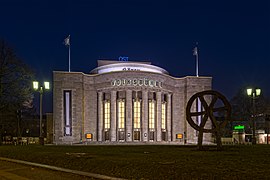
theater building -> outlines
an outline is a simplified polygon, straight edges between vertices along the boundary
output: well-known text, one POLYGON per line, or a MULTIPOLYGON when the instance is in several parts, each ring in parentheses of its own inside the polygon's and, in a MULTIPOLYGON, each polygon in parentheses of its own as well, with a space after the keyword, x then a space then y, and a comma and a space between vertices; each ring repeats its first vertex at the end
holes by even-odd
MULTIPOLYGON (((185 108, 190 97, 197 92, 207 90, 211 90, 212 77, 202 77, 190 76, 178 78, 170 76, 167 71, 148 62, 117 61, 107 60, 98 60, 98 67, 94 69, 88 74, 80 72, 63 72, 55 71, 53 74, 53 102, 54 106, 53 110, 54 128, 54 144, 97 143, 139 143, 174 143, 178 144, 193 143, 197 143, 197 137, 198 133, 187 123, 185 108)), ((210 141, 211 135, 205 136, 204 141, 210 141)))

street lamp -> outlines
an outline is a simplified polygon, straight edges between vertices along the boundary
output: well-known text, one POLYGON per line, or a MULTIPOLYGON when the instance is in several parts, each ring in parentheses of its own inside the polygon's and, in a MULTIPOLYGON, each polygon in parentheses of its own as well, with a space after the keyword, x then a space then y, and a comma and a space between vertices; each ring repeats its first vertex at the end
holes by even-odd
POLYGON ((248 88, 247 91, 247 95, 251 97, 252 98, 252 102, 253 116, 253 120, 252 127, 253 125, 252 138, 252 144, 256 144, 255 128, 255 101, 256 97, 260 96, 261 92, 261 89, 257 88, 248 88))
POLYGON ((39 82, 37 81, 33 81, 33 88, 34 90, 39 92, 40 96, 40 132, 39 136, 40 134, 39 141, 42 146, 44 143, 43 135, 42 130, 42 99, 44 91, 44 90, 48 90, 50 89, 50 85, 49 82, 44 82, 44 88, 43 86, 39 86, 39 82))

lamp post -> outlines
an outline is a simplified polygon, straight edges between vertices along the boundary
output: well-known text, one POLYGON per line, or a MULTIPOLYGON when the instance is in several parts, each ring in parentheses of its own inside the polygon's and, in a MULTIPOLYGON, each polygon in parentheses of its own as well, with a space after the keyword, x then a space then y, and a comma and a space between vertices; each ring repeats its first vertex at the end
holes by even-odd
POLYGON ((50 89, 50 85, 49 82, 44 82, 44 88, 43 86, 39 86, 39 82, 37 81, 33 81, 33 88, 34 90, 39 92, 40 96, 40 128, 39 139, 39 143, 42 145, 44 145, 44 142, 42 128, 42 106, 43 98, 42 100, 43 96, 44 90, 48 90, 50 89))
POLYGON ((255 101, 256 97, 260 96, 261 92, 261 89, 257 88, 248 88, 247 91, 247 95, 251 97, 252 98, 252 102, 253 116, 253 120, 252 124, 253 128, 252 135, 252 144, 255 145, 256 143, 255 128, 255 101))

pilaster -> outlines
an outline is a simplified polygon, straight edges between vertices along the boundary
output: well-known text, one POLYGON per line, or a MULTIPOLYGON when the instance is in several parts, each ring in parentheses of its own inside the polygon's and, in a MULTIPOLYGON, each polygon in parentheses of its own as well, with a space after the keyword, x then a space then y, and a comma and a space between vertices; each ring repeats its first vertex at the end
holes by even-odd
POLYGON ((156 131, 157 133, 157 139, 155 140, 160 141, 161 141, 161 125, 162 121, 161 118, 162 120, 161 114, 162 116, 161 100, 161 92, 157 92, 156 94, 157 104, 157 109, 156 107, 157 111, 157 127, 156 125, 157 129, 156 131))
POLYGON ((116 93, 118 92, 114 91, 111 91, 111 125, 110 129, 111 133, 111 141, 116 141, 116 93))
POLYGON ((132 131, 132 90, 127 90, 126 93, 126 141, 132 141, 133 134, 132 131))
POLYGON ((142 140, 144 141, 148 141, 148 135, 149 137, 148 128, 148 91, 142 91, 142 140))
POLYGON ((167 122, 166 129, 167 127, 167 140, 170 141, 172 140, 171 133, 171 119, 172 121, 171 116, 171 94, 167 94, 167 114, 166 118, 167 122))

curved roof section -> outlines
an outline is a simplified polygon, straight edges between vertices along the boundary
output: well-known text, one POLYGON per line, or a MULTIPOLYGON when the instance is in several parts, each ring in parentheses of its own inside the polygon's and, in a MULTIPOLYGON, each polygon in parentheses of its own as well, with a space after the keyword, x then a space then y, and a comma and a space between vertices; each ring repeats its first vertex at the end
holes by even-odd
POLYGON ((89 73, 94 74, 99 74, 111 72, 128 71, 136 71, 151 72, 163 74, 169 74, 165 69, 152 65, 151 66, 151 62, 144 62, 126 61, 116 61, 102 60, 98 60, 98 67, 94 69, 89 73))

